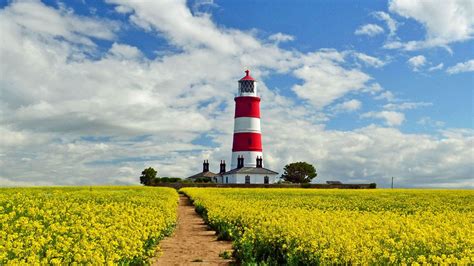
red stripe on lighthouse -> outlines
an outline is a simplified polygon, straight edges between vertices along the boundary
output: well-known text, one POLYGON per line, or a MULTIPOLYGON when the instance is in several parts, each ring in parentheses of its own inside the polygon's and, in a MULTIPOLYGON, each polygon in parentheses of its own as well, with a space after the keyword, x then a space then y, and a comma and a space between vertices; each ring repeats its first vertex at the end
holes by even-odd
POLYGON ((234 133, 233 144, 232 152, 241 151, 262 151, 261 133, 250 133, 246 132, 244 133, 234 133))
POLYGON ((246 96, 242 96, 240 97, 236 97, 235 99, 236 105, 235 114, 235 118, 242 117, 253 117, 260 118, 260 108, 259 106, 260 102, 260 98, 258 97, 246 96))

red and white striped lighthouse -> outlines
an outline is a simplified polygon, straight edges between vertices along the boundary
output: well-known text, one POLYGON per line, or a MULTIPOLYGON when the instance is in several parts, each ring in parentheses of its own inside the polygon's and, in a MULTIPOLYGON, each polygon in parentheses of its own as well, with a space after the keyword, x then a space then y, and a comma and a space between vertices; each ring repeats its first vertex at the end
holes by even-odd
MULTIPOLYGON (((257 167, 257 158, 261 159, 263 154, 260 123, 260 98, 257 93, 256 80, 249 75, 250 70, 246 70, 246 76, 238 81, 238 94, 235 98, 235 106, 234 129, 232 153, 231 169, 239 167, 257 167), (243 158, 243 165, 239 165, 239 158, 243 158)), ((260 167, 263 167, 263 160, 260 160, 261 164, 260 167)))

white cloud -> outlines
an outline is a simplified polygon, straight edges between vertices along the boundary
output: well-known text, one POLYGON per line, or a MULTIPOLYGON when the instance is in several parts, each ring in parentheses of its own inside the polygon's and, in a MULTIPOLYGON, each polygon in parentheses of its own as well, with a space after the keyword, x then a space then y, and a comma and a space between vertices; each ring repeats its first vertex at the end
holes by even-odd
POLYGON ((368 24, 358 27, 354 33, 356 35, 366 35, 371 37, 375 36, 384 32, 383 28, 375 24, 368 24))
POLYGON ((453 42, 458 42, 471 39, 474 35, 474 6, 471 1, 460 0, 444 1, 421 1, 399 0, 391 0, 389 3, 389 10, 403 17, 415 19, 425 27, 427 32, 424 40, 420 40, 405 42, 399 42, 389 43, 385 48, 401 48, 407 50, 414 50, 439 46, 449 49, 447 45, 453 42))
POLYGON ((388 91, 384 91, 378 95, 373 98, 377 100, 381 100, 394 101, 396 99, 394 94, 392 92, 388 91))
POLYGON ((405 119, 405 115, 403 113, 392 111, 382 111, 380 112, 368 112, 361 115, 362 118, 375 118, 384 119, 387 126, 399 126, 403 123, 405 119))
POLYGON ((389 30, 389 36, 390 38, 395 36, 396 34, 397 29, 399 25, 400 24, 389 15, 389 14, 382 11, 378 11, 372 13, 374 17, 385 22, 389 30))
POLYGON ((444 122, 436 120, 431 119, 433 118, 427 117, 426 116, 421 118, 417 121, 417 124, 424 126, 436 127, 439 128, 444 126, 445 124, 444 122))
POLYGON ((411 67, 413 71, 419 71, 421 67, 422 67, 427 63, 426 59, 423 55, 419 55, 417 56, 411 57, 407 62, 410 67, 411 67))
POLYGON ((383 108, 387 110, 405 110, 416 109, 422 107, 432 106, 432 103, 424 102, 403 102, 401 103, 389 103, 384 105, 383 108))
POLYGON ((279 32, 279 33, 274 34, 269 36, 268 39, 272 41, 278 42, 284 42, 293 41, 295 39, 294 36, 285 34, 279 32))
POLYGON ((314 164, 318 172, 317 182, 322 182, 336 178, 345 182, 351 182, 355 179, 365 182, 376 182, 379 187, 389 187, 390 177, 396 176, 397 187, 447 187, 455 187, 474 188, 473 180, 472 147, 474 143, 474 132, 458 134, 444 134, 438 138, 422 134, 406 134, 395 128, 385 128, 373 125, 352 131, 326 130, 313 126, 309 123, 288 117, 271 122, 270 126, 266 121, 267 128, 263 131, 272 137, 264 138, 265 159, 267 163, 272 155, 272 165, 284 165, 288 162, 297 161, 306 161, 314 164), (281 122, 286 122, 285 127, 281 127, 281 122), (269 132, 269 126, 275 127, 269 132))
POLYGON ((365 87, 362 91, 368 93, 372 95, 376 95, 375 94, 383 91, 383 89, 380 85, 380 84, 375 82, 365 87))
POLYGON ((370 56, 363 53, 359 53, 357 52, 353 54, 355 57, 363 62, 367 65, 372 66, 378 68, 383 66, 387 63, 375 57, 370 56))
POLYGON ((143 56, 140 50, 136 47, 124 44, 113 43, 113 44, 109 51, 110 54, 120 59, 131 59, 140 58, 143 56))
POLYGON ((100 39, 111 40, 115 38, 115 33, 118 29, 118 23, 106 20, 101 20, 78 16, 70 13, 65 10, 56 10, 43 4, 39 1, 25 1, 21 2, 15 2, 5 8, 2 12, 2 23, 1 30, 2 34, 9 31, 13 23, 39 35, 48 36, 61 37, 71 42, 86 45, 94 45, 91 37, 100 39))
POLYGON ((441 63, 437 65, 429 68, 428 71, 434 71, 443 69, 444 65, 445 64, 441 63))
POLYGON ((371 77, 365 73, 357 69, 348 69, 341 66, 340 63, 344 62, 344 58, 346 54, 331 50, 324 50, 307 55, 303 58, 304 66, 296 69, 293 74, 305 82, 301 85, 296 85, 291 89, 301 98, 309 100, 312 105, 318 108, 322 108, 327 105, 331 104, 335 100, 343 96, 352 91, 357 91, 363 89, 371 77))
POLYGON ((205 14, 201 14, 193 15, 184 1, 150 1, 142 2, 122 0, 109 0, 106 2, 133 9, 134 13, 129 18, 138 26, 148 30, 155 30, 162 33, 172 44, 185 49, 198 48, 202 46, 215 50, 216 52, 228 54, 236 54, 240 53, 245 49, 257 49, 261 47, 261 43, 252 36, 241 31, 229 29, 219 29, 211 20, 209 15, 205 14), (163 11, 167 12, 157 12, 157 10, 163 11))
POLYGON ((125 6, 116 6, 115 9, 116 12, 123 14, 127 14, 133 12, 133 9, 130 8, 125 6))
POLYGON ((337 113, 340 112, 350 112, 355 111, 360 109, 362 105, 361 101, 354 99, 346 101, 345 101, 341 103, 337 104, 333 107, 330 109, 337 113))
POLYGON ((450 67, 445 71, 450 74, 455 74, 465 72, 470 72, 474 71, 474 59, 472 59, 465 62, 462 62, 450 67))

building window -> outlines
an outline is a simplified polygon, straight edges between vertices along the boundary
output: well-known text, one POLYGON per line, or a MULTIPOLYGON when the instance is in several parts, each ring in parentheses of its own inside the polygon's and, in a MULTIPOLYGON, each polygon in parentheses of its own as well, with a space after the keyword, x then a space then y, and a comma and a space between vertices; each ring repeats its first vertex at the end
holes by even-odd
POLYGON ((269 184, 269 178, 270 177, 266 176, 264 178, 264 184, 269 184))
POLYGON ((248 175, 246 176, 245 177, 245 184, 250 184, 250 176, 248 175))
POLYGON ((226 183, 228 183, 228 176, 226 176, 226 183))

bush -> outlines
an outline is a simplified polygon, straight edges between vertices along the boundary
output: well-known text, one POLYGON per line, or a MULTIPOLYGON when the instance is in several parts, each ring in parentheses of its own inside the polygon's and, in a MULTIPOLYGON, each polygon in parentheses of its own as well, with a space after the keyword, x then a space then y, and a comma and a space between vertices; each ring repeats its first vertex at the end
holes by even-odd
POLYGON ((164 177, 158 178, 160 177, 156 178, 155 178, 154 182, 155 184, 158 183, 174 183, 181 182, 181 178, 171 177, 164 177))
POLYGON ((208 183, 212 182, 211 178, 209 177, 203 177, 199 178, 196 178, 194 182, 197 183, 208 183))

